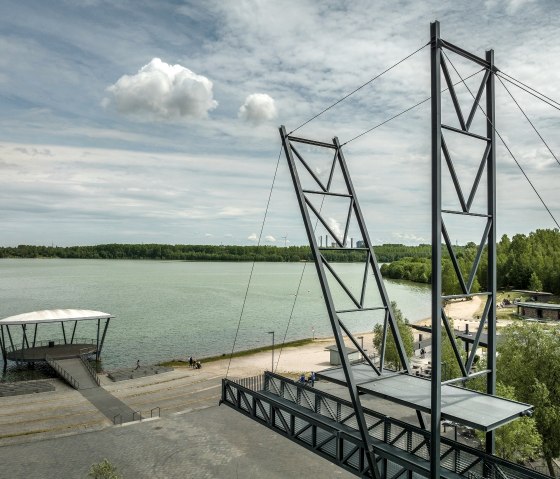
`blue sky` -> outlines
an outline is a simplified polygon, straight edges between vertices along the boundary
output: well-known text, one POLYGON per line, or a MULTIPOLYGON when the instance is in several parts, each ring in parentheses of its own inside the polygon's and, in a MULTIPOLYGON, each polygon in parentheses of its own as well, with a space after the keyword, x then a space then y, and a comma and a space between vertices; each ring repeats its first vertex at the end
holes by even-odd
MULTIPOLYGON (((559 5, 554 1, 496 0, 466 2, 326 2, 218 1, 7 1, 0 4, 0 217, 3 224, 1 245, 34 244, 80 245, 116 242, 145 243, 254 244, 260 229, 280 147, 277 127, 283 123, 290 131, 345 94, 429 41, 429 22, 439 19, 443 38, 482 56, 487 48, 495 48, 496 66, 556 99, 560 99, 559 5)), ((413 244, 430 241, 430 115, 429 102, 344 148, 373 241, 413 244)), ((327 141, 336 135, 343 142, 429 96, 429 51, 425 50, 297 132, 301 135, 327 141)), ((497 88, 497 127, 556 217, 560 216, 559 167, 499 84, 497 88)), ((526 233, 555 225, 505 150, 498 147, 498 234, 526 233)), ((306 244, 306 238, 283 156, 261 242, 270 244, 306 244)), ((556 155, 560 156, 560 113, 517 89, 511 89, 556 155)), ((455 241, 480 241, 480 225, 456 232, 455 241)), ((463 77, 477 70, 452 58, 463 77)), ((468 151, 468 145, 455 145, 456 154, 468 151)), ((458 94, 467 105, 468 92, 458 94)), ((476 76, 469 85, 476 89, 476 76)))

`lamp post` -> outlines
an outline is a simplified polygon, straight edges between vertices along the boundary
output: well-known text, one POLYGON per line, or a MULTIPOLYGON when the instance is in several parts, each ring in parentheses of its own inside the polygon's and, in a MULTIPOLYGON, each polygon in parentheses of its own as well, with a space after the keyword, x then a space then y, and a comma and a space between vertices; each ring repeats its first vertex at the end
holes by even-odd
MULTIPOLYGON (((361 342, 361 348, 362 352, 364 350, 363 346, 363 342, 364 336, 358 336, 358 340, 359 338, 361 342)), ((360 362, 364 362, 364 358, 362 355, 362 361, 360 362)))
POLYGON ((272 335, 272 367, 271 372, 274 372, 274 350, 275 340, 274 342, 275 337, 275 333, 274 331, 270 331, 267 333, 272 335))

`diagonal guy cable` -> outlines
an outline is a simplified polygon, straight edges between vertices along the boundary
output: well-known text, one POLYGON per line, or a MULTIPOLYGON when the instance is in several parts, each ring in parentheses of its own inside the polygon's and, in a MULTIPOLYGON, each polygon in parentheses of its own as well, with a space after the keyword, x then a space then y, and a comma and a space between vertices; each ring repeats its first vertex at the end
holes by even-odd
POLYGON ((534 96, 542 101, 555 108, 560 110, 560 102, 559 102, 535 89, 506 73, 500 70, 497 74, 504 80, 534 96))
MULTIPOLYGON (((341 147, 346 145, 351 142, 367 134, 391 121, 423 104, 430 100, 431 95, 423 100, 393 116, 388 119, 361 133, 342 144, 341 147)), ((469 79, 484 70, 482 67, 481 69, 473 73, 464 79, 469 79)), ((462 82, 459 81, 455 83, 454 82, 453 87, 462 82)), ((442 93, 450 89, 446 88, 441 91, 442 93)))
POLYGON ((424 45, 405 57, 383 71, 358 87, 326 108, 303 123, 289 133, 288 135, 290 135, 317 118, 329 110, 357 92, 377 79, 397 66, 410 58, 414 55, 422 50, 432 42, 429 42, 424 45))
POLYGON ((504 83, 500 77, 498 77, 500 82, 507 92, 511 98, 515 103, 524 116, 546 147, 550 153, 554 158, 560 167, 560 162, 540 133, 529 118, 525 112, 504 83))
POLYGON ((254 270, 256 259, 256 255, 260 246, 262 236, 267 216, 272 194, 280 162, 280 158, 282 150, 282 145, 279 151, 275 170, 273 178, 263 219, 258 239, 257 248, 253 261, 247 285, 236 331, 226 373, 226 380, 228 376, 233 355, 243 315, 254 270))
MULTIPOLYGON (((305 262, 303 266, 296 292, 290 313, 290 314, 282 343, 276 364, 275 370, 278 367, 283 349, 287 336, 290 325, 293 318, 293 315, 301 286, 303 278, 306 268, 307 262, 305 262)), ((325 198, 325 196, 323 196, 319 210, 319 213, 321 213, 325 198)), ((315 232, 319 222, 319 218, 317 218, 313 232, 315 232)))
MULTIPOLYGON (((488 117, 483 109, 479 103, 478 107, 482 112, 503 144, 518 167, 545 208, 558 228, 560 228, 560 224, 558 222, 529 178, 498 131, 495 126, 488 117)), ((443 53, 457 74, 472 97, 472 98, 476 100, 474 95, 465 82, 445 52, 444 50, 443 53)))

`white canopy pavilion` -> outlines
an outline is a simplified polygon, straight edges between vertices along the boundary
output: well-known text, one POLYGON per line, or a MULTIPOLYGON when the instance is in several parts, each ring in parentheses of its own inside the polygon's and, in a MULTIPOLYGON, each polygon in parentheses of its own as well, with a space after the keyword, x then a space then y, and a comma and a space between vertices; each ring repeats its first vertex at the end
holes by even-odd
POLYGON ((60 359, 79 356, 81 354, 95 354, 96 359, 99 360, 109 323, 113 316, 108 313, 97 311, 78 309, 57 309, 31 312, 8 317, 0 320, 0 346, 5 368, 8 360, 19 362, 30 362, 45 361, 47 355, 55 359, 60 359), (47 323, 61 323, 62 338, 37 341, 37 335, 38 325, 47 323), (88 339, 76 338, 75 334, 78 322, 87 320, 97 321, 97 328, 96 337, 88 339), (11 328, 21 327, 21 344, 14 344, 11 328), (64 324, 68 322, 73 323, 70 336, 64 324), (28 326, 34 332, 28 331, 28 326), (102 334, 102 322, 104 322, 102 334))

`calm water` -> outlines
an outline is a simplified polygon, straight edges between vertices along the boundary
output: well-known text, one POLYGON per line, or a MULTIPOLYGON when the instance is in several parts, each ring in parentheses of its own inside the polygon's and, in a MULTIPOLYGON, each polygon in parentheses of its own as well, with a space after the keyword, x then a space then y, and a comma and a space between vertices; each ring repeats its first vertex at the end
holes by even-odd
MULTIPOLYGON (((103 353, 104 365, 106 369, 133 366, 138 358, 146 364, 189 355, 200 357, 231 352, 252 265, 248 263, 229 263, 46 259, 1 259, 0 291, 1 305, 0 318, 35 310, 65 308, 91 309, 112 313, 115 317, 109 327, 103 353)), ((295 263, 256 263, 239 330, 235 351, 271 344, 268 331, 275 331, 277 341, 312 337, 313 331, 317 337, 332 335, 313 264, 295 263), (300 290, 296 299, 295 293, 303 273, 300 290)), ((429 316, 430 291, 428 287, 408 283, 385 281, 389 296, 411 322, 429 316)), ((353 332, 369 331, 381 318, 380 312, 346 314, 342 318, 353 332)), ((360 284, 364 267, 354 264, 342 264, 337 267, 345 281, 354 286, 360 284)), ((39 326, 38 339, 60 338, 62 334, 59 323, 39 326)), ((80 322, 75 337, 95 337, 95 322, 80 322)), ((333 288, 336 306, 341 309, 350 303, 341 300, 343 293, 333 288)), ((371 305, 379 305, 372 293, 371 305)), ((368 284, 375 290, 372 275, 368 284)))

